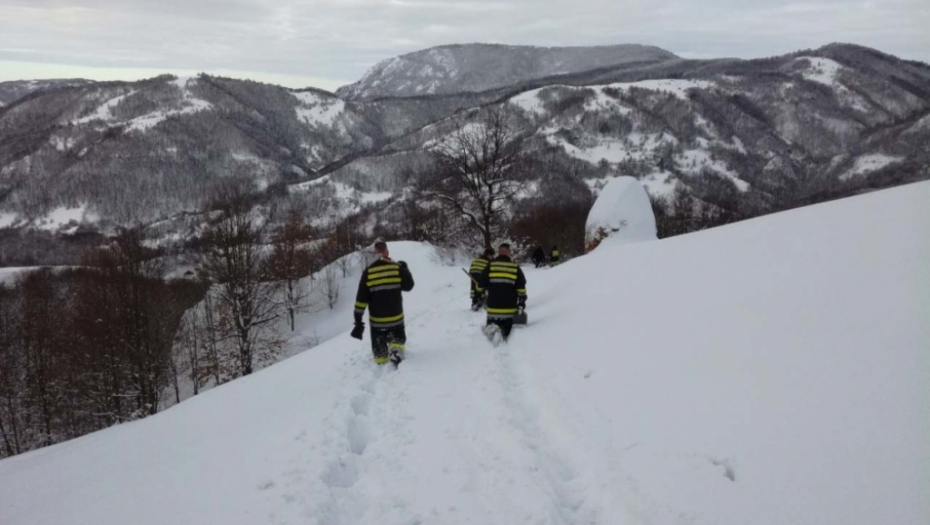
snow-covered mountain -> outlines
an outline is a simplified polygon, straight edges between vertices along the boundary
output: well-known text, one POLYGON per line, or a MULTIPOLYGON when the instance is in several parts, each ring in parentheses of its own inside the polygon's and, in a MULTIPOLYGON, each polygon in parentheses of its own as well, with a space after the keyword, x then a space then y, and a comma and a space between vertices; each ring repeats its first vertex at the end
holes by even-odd
POLYGON ((87 85, 94 82, 82 79, 62 79, 60 80, 34 80, 12 81, 0 82, 0 107, 10 104, 14 101, 36 92, 55 89, 87 85))
MULTIPOLYGON (((480 103, 510 108, 517 113, 514 125, 523 130, 542 163, 538 172, 572 172, 593 187, 600 187, 607 176, 630 175, 641 179, 653 195, 669 195, 681 185, 710 202, 798 204, 827 195, 851 194, 863 189, 930 177, 930 125, 930 66, 902 61, 858 46, 835 45, 765 60, 678 61, 652 66, 596 71, 565 77, 556 82, 502 89, 480 103)), ((392 178, 406 173, 425 160, 427 148, 462 125, 462 118, 441 120, 393 141, 371 156, 363 155, 332 173, 330 179, 363 186, 375 183, 390 188, 392 178)))
POLYGON ((392 243, 392 255, 409 263, 418 284, 407 297, 408 360, 396 371, 374 367, 367 343, 348 338, 349 316, 343 334, 294 358, 205 393, 160 414, 0 462, 0 514, 5 525, 217 523, 236 524, 581 524, 724 525, 928 523, 930 511, 923 487, 930 485, 930 443, 921 429, 930 416, 927 303, 930 292, 930 183, 923 182, 666 240, 627 244, 606 242, 590 254, 549 270, 527 268, 530 326, 516 331, 510 343, 494 350, 480 334, 483 317, 468 310, 468 285, 457 265, 448 265, 431 247, 417 243, 392 243))
POLYGON ((357 82, 340 88, 336 93, 348 99, 447 94, 483 91, 516 85, 531 80, 586 71, 629 63, 651 63, 677 59, 674 54, 656 47, 637 45, 625 45, 586 47, 545 47, 484 44, 467 44, 436 47, 385 60, 375 65, 357 82))
MULTIPOLYGON (((534 177, 565 176, 596 190, 610 177, 626 174, 640 179, 654 195, 669 195, 679 187, 710 204, 754 215, 930 177, 930 65, 906 61, 859 46, 837 44, 778 57, 756 60, 682 60, 650 48, 572 48, 560 51, 492 46, 440 47, 462 61, 486 64, 472 71, 492 83, 512 83, 478 93, 466 75, 444 85, 459 92, 424 96, 350 99, 318 90, 295 91, 271 85, 206 76, 182 80, 167 76, 139 82, 98 83, 38 92, 0 109, 0 229, 19 226, 59 233, 76 233, 135 223, 154 224, 166 234, 179 234, 218 182, 230 177, 246 178, 265 191, 269 206, 284 202, 331 217, 334 209, 357 210, 367 204, 395 202, 429 169, 429 148, 453 132, 477 108, 495 106, 509 108, 535 159, 534 177), (570 62, 586 70, 538 78, 545 73, 558 73, 560 56, 591 56, 570 62), (518 78, 506 76, 516 69, 509 61, 526 60, 528 72, 518 78), (613 56, 636 61, 603 66, 613 56)), ((408 71, 432 82, 432 73, 408 71)))

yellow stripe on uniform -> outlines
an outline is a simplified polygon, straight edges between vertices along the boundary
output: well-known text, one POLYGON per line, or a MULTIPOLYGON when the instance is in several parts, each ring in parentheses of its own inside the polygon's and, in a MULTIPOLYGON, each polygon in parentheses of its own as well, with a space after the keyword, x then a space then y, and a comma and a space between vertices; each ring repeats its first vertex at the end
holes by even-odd
POLYGON ((357 308, 363 309, 367 308, 368 304, 367 303, 357 302, 355 304, 356 309, 357 308))
POLYGON ((374 359, 375 363, 381 365, 386 364, 390 361, 388 357, 375 357, 374 359))
POLYGON ((517 289, 517 293, 520 294, 526 294, 526 289, 517 289))
POLYGON ((503 267, 517 268, 520 266, 516 263, 510 262, 497 261, 491 262, 492 267, 498 266, 503 267))
POLYGON ((368 287, 372 287, 387 284, 400 284, 402 281, 400 277, 392 277, 394 278, 389 278, 371 281, 369 281, 366 283, 368 287))
POLYGON ((488 278, 507 278, 516 280, 517 276, 516 274, 504 273, 490 273, 488 278))
POLYGON ((492 314, 514 314, 517 312, 517 308, 508 308, 504 309, 496 308, 487 308, 487 313, 492 314))
POLYGON ((369 273, 368 278, 369 280, 373 280, 382 278, 395 276, 399 276, 400 274, 398 270, 389 270, 384 272, 374 273, 369 273))
POLYGON ((392 317, 378 318, 374 317, 370 317, 370 321, 373 323, 388 323, 398 321, 404 319, 404 314, 402 314, 392 317))

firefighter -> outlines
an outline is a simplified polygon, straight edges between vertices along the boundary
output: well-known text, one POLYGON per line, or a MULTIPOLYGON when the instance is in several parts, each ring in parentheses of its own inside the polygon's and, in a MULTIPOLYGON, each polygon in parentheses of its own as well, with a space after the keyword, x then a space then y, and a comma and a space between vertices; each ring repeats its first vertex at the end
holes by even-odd
POLYGON ((471 307, 473 311, 477 311, 485 304, 486 295, 483 291, 479 291, 477 284, 480 277, 483 272, 494 257, 494 250, 491 248, 487 248, 482 255, 472 261, 469 274, 471 278, 470 295, 472 303, 471 307))
POLYGON ((361 340, 364 332, 363 314, 368 307, 371 326, 371 343, 375 362, 382 365, 391 362, 397 366, 404 359, 406 336, 405 331, 402 292, 410 292, 414 286, 414 281, 406 263, 390 259, 387 244, 379 241, 375 244, 374 251, 378 258, 363 271, 357 293, 354 314, 355 326, 350 336, 361 340))
POLYGON ((544 251, 542 247, 537 245, 532 255, 532 259, 536 268, 539 268, 545 264, 546 257, 545 256, 544 251))
POLYGON ((487 323, 483 333, 496 345, 502 340, 506 341, 509 337, 514 323, 514 316, 526 306, 526 279, 518 264, 514 262, 511 257, 510 245, 505 243, 500 245, 497 258, 490 262, 479 278, 478 289, 487 291, 487 323))
POLYGON ((550 264, 553 266, 557 265, 560 261, 560 254, 559 250, 557 246, 553 246, 551 252, 550 260, 550 264))

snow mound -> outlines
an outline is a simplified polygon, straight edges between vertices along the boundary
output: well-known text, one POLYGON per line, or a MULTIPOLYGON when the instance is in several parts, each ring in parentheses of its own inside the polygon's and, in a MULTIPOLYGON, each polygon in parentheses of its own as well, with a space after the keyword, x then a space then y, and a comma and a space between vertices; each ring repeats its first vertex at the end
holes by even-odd
POLYGON ((612 243, 631 243, 657 239, 657 228, 649 197, 641 182, 632 177, 623 176, 613 179, 602 189, 589 214, 586 224, 586 236, 585 243, 590 251, 606 238, 612 243))

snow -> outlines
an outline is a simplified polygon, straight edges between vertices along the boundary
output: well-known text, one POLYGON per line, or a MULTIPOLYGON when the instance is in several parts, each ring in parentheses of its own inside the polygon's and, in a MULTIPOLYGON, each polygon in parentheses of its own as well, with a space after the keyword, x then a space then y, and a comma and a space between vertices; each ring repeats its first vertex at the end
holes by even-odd
POLYGON ((671 197, 679 183, 672 173, 665 171, 656 171, 646 176, 640 181, 649 194, 658 197, 671 197))
POLYGON ((648 90, 671 94, 684 101, 687 97, 687 91, 692 88, 707 89, 717 86, 714 82, 699 80, 667 79, 660 80, 647 80, 634 82, 580 87, 564 85, 552 85, 523 92, 509 99, 509 103, 520 107, 530 113, 539 114, 544 111, 543 103, 539 96, 543 90, 594 90, 596 96, 591 100, 586 101, 585 111, 610 110, 625 115, 631 113, 632 109, 623 105, 613 97, 606 94, 605 89, 624 91, 635 88, 648 90))
POLYGON ((696 150, 686 150, 676 157, 681 169, 695 175, 699 174, 705 169, 711 170, 720 175, 732 181, 740 192, 744 192, 748 191, 750 186, 749 183, 739 178, 737 173, 733 171, 722 161, 712 159, 709 152, 703 149, 696 150))
POLYGON ((86 124, 98 120, 106 122, 114 119, 112 112, 123 100, 137 92, 138 91, 134 90, 129 92, 112 98, 97 108, 94 112, 89 115, 73 121, 72 124, 80 125, 81 124, 86 124))
MULTIPOLYGON (((9 286, 13 285, 19 276, 25 273, 46 269, 53 271, 59 271, 72 267, 62 266, 54 266, 48 267, 35 266, 31 267, 0 267, 0 283, 9 286)), ((0 498, 0 508, 2 508, 2 498, 0 498)))
POLYGON ((189 89, 191 85, 197 82, 197 78, 185 77, 181 77, 169 82, 178 88, 182 94, 181 107, 177 109, 161 110, 135 118, 129 121, 128 130, 133 131, 145 132, 150 130, 170 117, 174 116, 194 114, 203 111, 210 110, 214 107, 210 102, 195 97, 189 89))
POLYGON ((543 102, 539 97, 540 90, 546 88, 542 88, 521 93, 513 97, 509 101, 509 103, 517 106, 532 114, 541 114, 544 110, 543 102))
POLYGON ((17 278, 21 273, 31 271, 37 269, 33 267, 0 267, 0 284, 9 285, 13 284, 17 278))
POLYGON ((678 142, 676 138, 663 132, 658 134, 644 134, 636 132, 628 134, 626 138, 622 140, 599 137, 591 139, 591 146, 581 147, 575 146, 556 134, 558 130, 550 127, 542 130, 547 142, 553 145, 562 147, 568 155, 595 164, 604 160, 611 163, 617 163, 627 160, 642 160, 650 158, 654 150, 663 144, 669 143, 674 144, 678 142))
POLYGON ((95 222, 100 219, 96 214, 89 212, 86 203, 74 208, 64 207, 56 208, 50 212, 46 216, 35 221, 35 225, 40 229, 48 231, 57 231, 62 227, 73 222, 79 223, 84 222, 95 222))
POLYGON ((9 227, 13 225, 17 222, 18 218, 18 214, 11 212, 0 212, 0 228, 5 228, 9 227))
POLYGON ((63 137, 54 135, 50 137, 49 142, 57 151, 66 151, 70 149, 74 146, 75 142, 74 138, 68 137, 63 137))
POLYGON ((632 109, 623 105, 617 100, 604 92, 604 88, 595 89, 595 97, 586 101, 584 108, 586 112, 610 111, 622 115, 628 115, 632 113, 632 109))
POLYGON ((349 339, 350 315, 331 321, 343 328, 339 337, 258 373, 207 392, 158 415, 0 462, 0 512, 4 525, 218 523, 230 525, 279 524, 602 524, 707 525, 924 524, 930 522, 930 443, 922 429, 930 419, 930 362, 926 358, 930 260, 930 183, 924 182, 769 216, 662 241, 602 246, 588 255, 544 271, 527 268, 530 326, 517 330, 509 344, 493 350, 478 333, 484 317, 468 311, 467 283, 458 266, 445 266, 423 244, 391 243, 391 254, 410 263, 417 285, 405 298, 409 359, 396 371, 371 365, 368 343, 349 339))
POLYGON ((744 155, 748 153, 741 139, 735 135, 731 137, 736 150, 744 155))
POLYGON ((904 134, 916 133, 930 128, 930 115, 927 115, 919 120, 912 126, 905 131, 904 134))
POLYGON ((692 88, 703 89, 709 89, 717 86, 713 82, 701 80, 671 79, 657 79, 655 80, 646 80, 628 83, 618 83, 610 84, 608 87, 620 90, 628 90, 632 88, 636 88, 662 92, 671 94, 680 99, 687 100, 687 91, 692 88))
POLYGON ((620 244, 656 240, 657 236, 656 224, 649 196, 641 183, 633 177, 622 176, 613 179, 601 190, 587 218, 585 229, 586 233, 585 245, 591 247, 593 242, 608 242, 612 244, 620 244), (606 241, 602 238, 602 234, 606 234, 606 241))
POLYGON ((805 79, 820 83, 825 85, 832 86, 836 83, 836 78, 838 74, 842 69, 841 65, 832 59, 817 57, 799 57, 795 61, 805 60, 809 61, 810 66, 803 71, 802 75, 805 79))
POLYGON ((840 175, 840 179, 844 181, 854 177, 864 175, 879 170, 896 163, 902 162, 905 158, 878 153, 876 154, 869 154, 860 156, 855 159, 853 167, 844 173, 840 175))
POLYGON ((158 111, 133 119, 129 123, 128 131, 147 131, 153 128, 171 116, 186 115, 197 113, 202 111, 209 110, 213 108, 212 104, 205 100, 193 98, 188 98, 183 101, 184 108, 173 110, 164 110, 158 111))
POLYGON ((290 92, 302 104, 295 108, 298 119, 310 125, 319 125, 332 126, 336 120, 345 110, 346 106, 344 100, 333 98, 324 98, 312 92, 290 92))

